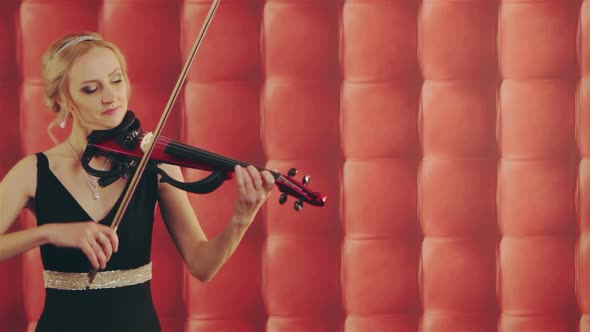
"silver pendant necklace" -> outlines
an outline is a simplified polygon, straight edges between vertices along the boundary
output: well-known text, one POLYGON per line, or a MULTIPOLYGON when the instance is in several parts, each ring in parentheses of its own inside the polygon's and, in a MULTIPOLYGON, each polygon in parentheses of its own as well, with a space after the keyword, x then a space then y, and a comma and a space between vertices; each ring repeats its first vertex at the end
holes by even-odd
MULTIPOLYGON (((99 193, 98 192, 98 178, 91 176, 92 180, 91 181, 88 175, 84 170, 84 175, 88 186, 92 192, 92 198, 95 200, 99 200, 101 197, 99 193)), ((82 162, 72 145, 69 141, 69 139, 65 139, 69 147, 76 159, 80 162, 82 162)), ((105 158, 105 161, 102 170, 106 169, 107 158, 105 158)))

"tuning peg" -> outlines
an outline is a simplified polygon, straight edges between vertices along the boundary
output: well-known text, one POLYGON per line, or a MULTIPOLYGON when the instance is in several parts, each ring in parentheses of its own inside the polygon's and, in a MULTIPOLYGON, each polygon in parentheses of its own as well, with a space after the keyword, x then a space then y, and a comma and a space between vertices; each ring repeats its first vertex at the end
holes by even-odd
POLYGON ((295 176, 297 174, 298 170, 294 168, 291 168, 288 172, 288 176, 291 177, 295 176))
POLYGON ((303 185, 307 185, 309 182, 311 177, 309 176, 311 175, 306 175, 303 179, 302 183, 303 185))
POLYGON ((296 211, 301 211, 303 207, 303 201, 301 200, 299 200, 295 202, 294 207, 296 211))
POLYGON ((279 201, 279 202, 282 206, 287 201, 288 195, 285 193, 284 193, 280 196, 279 201))

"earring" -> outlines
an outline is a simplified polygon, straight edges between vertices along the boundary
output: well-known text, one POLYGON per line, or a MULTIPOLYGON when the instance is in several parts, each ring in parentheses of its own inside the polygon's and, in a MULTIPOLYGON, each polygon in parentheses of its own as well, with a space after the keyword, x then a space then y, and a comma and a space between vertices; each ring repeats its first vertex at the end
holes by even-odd
POLYGON ((64 112, 63 118, 59 125, 60 128, 64 129, 66 126, 69 113, 69 110, 67 109, 62 110, 63 114, 64 112))

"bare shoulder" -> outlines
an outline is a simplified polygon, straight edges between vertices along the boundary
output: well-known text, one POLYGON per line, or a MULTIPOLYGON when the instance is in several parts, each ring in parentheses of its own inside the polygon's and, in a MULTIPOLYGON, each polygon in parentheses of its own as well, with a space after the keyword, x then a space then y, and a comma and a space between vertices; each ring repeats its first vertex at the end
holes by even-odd
POLYGON ((28 197, 34 197, 36 188, 37 176, 37 156, 33 154, 25 157, 15 164, 12 169, 8 172, 2 181, 2 186, 8 186, 12 192, 17 192, 28 197))
POLYGON ((63 142, 43 152, 47 158, 49 164, 49 168, 53 171, 65 166, 70 168, 71 163, 75 161, 72 156, 71 152, 66 146, 63 142))
POLYGON ((0 183, 0 234, 3 234, 14 222, 19 214, 35 196, 37 176, 37 159, 35 155, 30 155, 17 162, 4 177, 0 183))

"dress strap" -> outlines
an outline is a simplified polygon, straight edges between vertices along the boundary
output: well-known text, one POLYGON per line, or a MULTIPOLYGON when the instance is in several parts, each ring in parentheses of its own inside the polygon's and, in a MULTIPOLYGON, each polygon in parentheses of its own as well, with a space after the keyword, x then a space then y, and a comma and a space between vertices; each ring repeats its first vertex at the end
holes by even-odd
POLYGON ((37 167, 38 171, 37 172, 39 176, 40 170, 44 169, 45 170, 49 168, 49 163, 47 158, 45 154, 41 152, 37 152, 39 153, 36 153, 37 159, 37 167))
POLYGON ((41 185, 48 176, 49 164, 48 159, 44 153, 40 152, 39 152, 35 154, 37 158, 37 187, 35 195, 36 199, 39 192, 40 188, 41 185))

